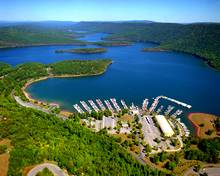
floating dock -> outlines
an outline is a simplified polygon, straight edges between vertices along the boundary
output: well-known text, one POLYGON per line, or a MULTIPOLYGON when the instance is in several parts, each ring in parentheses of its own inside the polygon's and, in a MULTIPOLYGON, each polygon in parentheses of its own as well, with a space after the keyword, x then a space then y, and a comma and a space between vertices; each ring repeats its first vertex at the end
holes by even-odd
POLYGON ((164 114, 165 114, 167 117, 170 113, 174 108, 174 106, 169 105, 167 109, 164 114))
POLYGON ((147 110, 148 103, 149 103, 148 99, 144 99, 142 106, 142 110, 145 111, 147 110))
POLYGON ((76 104, 72 106, 77 110, 78 113, 84 113, 84 111, 80 108, 78 104, 76 104))
POLYGON ((94 110, 94 111, 98 112, 100 110, 98 108, 93 101, 94 100, 88 100, 89 104, 91 105, 94 110))
POLYGON ((159 102, 159 99, 162 97, 158 96, 160 97, 156 97, 154 100, 154 101, 151 106, 149 110, 149 112, 151 112, 155 110, 159 102))
POLYGON ((180 118, 177 119, 177 120, 182 127, 185 133, 185 135, 187 138, 190 134, 190 131, 186 126, 184 123, 182 123, 180 118))
POLYGON ((189 110, 192 106, 187 104, 174 99, 164 96, 161 96, 159 97, 170 101, 175 103, 184 107, 187 107, 189 110))
POLYGON ((104 100, 105 103, 108 108, 111 112, 114 112, 114 110, 111 105, 109 101, 110 100, 104 100))
POLYGON ((122 101, 121 99, 121 103, 124 109, 128 109, 128 107, 123 99, 122 101))
POLYGON ((115 108, 117 112, 121 111, 121 109, 117 103, 116 99, 115 98, 111 98, 110 100, 115 108))
POLYGON ((183 111, 178 109, 173 115, 170 116, 173 117, 175 118, 183 113, 183 111))
POLYGON ((80 102, 85 110, 90 113, 92 112, 91 108, 87 105, 85 101, 80 101, 80 102))
POLYGON ((102 111, 106 110, 106 109, 101 100, 100 99, 96 99, 97 104, 98 104, 102 111))
POLYGON ((157 112, 158 115, 162 110, 164 106, 162 105, 161 105, 156 112, 157 112))

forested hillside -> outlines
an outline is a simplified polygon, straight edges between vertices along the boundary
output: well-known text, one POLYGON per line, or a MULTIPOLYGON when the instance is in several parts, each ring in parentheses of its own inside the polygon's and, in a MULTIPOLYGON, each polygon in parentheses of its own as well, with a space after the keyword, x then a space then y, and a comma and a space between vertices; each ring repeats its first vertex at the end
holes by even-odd
POLYGON ((111 64, 112 61, 109 59, 100 60, 102 59, 98 60, 68 60, 55 63, 50 65, 51 69, 51 73, 55 75, 69 74, 74 75, 91 75, 103 73, 107 68, 108 65, 111 64))
MULTIPOLYGON (((116 143, 116 139, 102 132, 98 133, 95 133, 84 127, 80 123, 74 119, 71 119, 64 121, 51 114, 51 115, 32 109, 19 106, 13 99, 11 95, 13 91, 21 88, 27 80, 47 75, 46 66, 42 64, 34 63, 27 63, 11 68, 10 72, 4 78, 0 79, 0 90, 1 94, 0 103, 0 139, 10 139, 13 146, 12 150, 10 152, 10 162, 8 175, 14 176, 21 175, 24 168, 35 164, 41 163, 45 160, 56 161, 61 168, 65 168, 70 173, 76 175, 150 175, 159 175, 157 170, 152 171, 149 167, 142 165, 137 161, 124 149, 120 145, 116 143)), ((8 70, 8 66, 1 64, 6 70, 8 70)))
POLYGON ((78 23, 66 22, 37 22, 35 23, 24 23, 1 27, 0 28, 0 47, 9 47, 33 45, 60 44, 69 44, 83 41, 77 40, 77 35, 72 31, 75 30, 94 32, 104 32, 113 34, 106 38, 109 40, 124 41, 139 41, 144 42, 148 41, 160 44, 161 48, 169 49, 177 51, 185 52, 199 56, 206 60, 210 65, 220 70, 220 24, 210 23, 183 24, 163 23, 144 23, 138 22, 134 23, 130 22, 115 23, 109 22, 82 22, 78 23))
POLYGON ((121 23, 99 22, 83 22, 75 25, 75 29, 79 30, 88 30, 92 32, 104 32, 112 34, 106 39, 112 40, 116 40, 139 41, 144 42, 148 41, 153 42, 160 44, 161 49, 162 48, 185 52, 199 56, 206 60, 210 65, 216 68, 220 69, 220 24, 210 23, 184 24, 158 23, 151 23, 147 24, 141 23, 121 23))
POLYGON ((9 26, 0 27, 0 48, 3 47, 10 47, 34 45, 59 44, 66 44, 75 42, 79 41, 75 38, 74 40, 74 35, 70 30, 69 32, 70 26, 70 24, 73 25, 73 23, 68 23, 68 24, 60 22, 61 23, 56 23, 15 23, 14 27, 12 24, 9 26))

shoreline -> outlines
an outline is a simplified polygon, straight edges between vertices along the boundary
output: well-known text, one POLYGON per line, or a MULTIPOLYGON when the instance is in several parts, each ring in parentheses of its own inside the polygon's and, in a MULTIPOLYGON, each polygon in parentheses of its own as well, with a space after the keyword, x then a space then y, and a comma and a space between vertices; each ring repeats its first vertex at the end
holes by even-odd
POLYGON ((89 44, 87 42, 83 42, 83 40, 81 44, 81 42, 65 43, 50 43, 46 44, 42 43, 38 44, 26 44, 22 45, 6 46, 0 46, 0 49, 7 49, 20 48, 31 47, 46 46, 57 46, 62 45, 60 46, 65 45, 80 46, 85 46, 89 44))
POLYGON ((208 61, 210 60, 206 58, 194 53, 192 53, 185 51, 173 49, 168 49, 169 51, 179 53, 187 54, 195 57, 201 60, 205 63, 206 66, 215 71, 220 72, 220 68, 216 67, 212 64, 211 65, 211 61, 208 61))
POLYGON ((168 52, 172 50, 156 47, 152 47, 150 48, 143 48, 142 51, 145 52, 168 52))
POLYGON ((199 137, 200 135, 200 127, 195 123, 194 122, 192 119, 192 116, 195 114, 205 114, 203 113, 199 113, 193 112, 195 113, 191 113, 188 115, 188 119, 193 126, 195 130, 195 132, 194 132, 196 137, 199 137))
MULTIPOLYGON (((28 100, 29 101, 35 104, 41 105, 44 104, 55 104, 59 105, 60 108, 60 104, 55 102, 47 103, 49 102, 42 101, 32 98, 31 94, 26 91, 27 88, 32 84, 37 82, 46 80, 52 78, 72 78, 83 77, 98 76, 104 74, 107 70, 108 66, 112 64, 112 61, 104 70, 104 71, 94 74, 89 74, 73 75, 69 74, 57 75, 50 75, 38 78, 39 79, 32 79, 28 80, 22 88, 21 87, 22 92, 24 95, 28 100)), ((62 110, 62 108, 60 114, 66 114, 66 116, 68 116, 72 114, 72 112, 66 110, 62 110)))
MULTIPOLYGON (((76 46, 87 46, 89 44, 100 46, 101 46, 103 45, 98 45, 94 43, 96 42, 86 42, 82 41, 82 44, 79 40, 79 42, 67 43, 59 43, 41 44, 27 44, 23 45, 7 46, 0 46, 0 50, 3 49, 23 48, 28 47, 49 46, 69 45, 76 46)), ((220 71, 220 68, 214 66, 208 58, 206 58, 194 53, 192 53, 185 51, 174 49, 169 48, 169 49, 161 47, 162 50, 165 50, 163 51, 157 51, 160 52, 172 52, 183 53, 191 55, 196 57, 204 61, 206 65, 215 71, 220 71)), ((160 43, 151 41, 144 41, 144 43, 154 43, 160 45, 160 43)), ((117 45, 120 46, 129 46, 133 44, 126 44, 124 45, 117 45)), ((102 46, 104 47, 112 47, 110 46, 102 46)), ((144 52, 149 52, 147 51, 143 51, 143 49, 141 50, 144 52)), ((151 51, 154 52, 158 52, 156 51, 151 51)), ((137 40, 136 43, 138 43, 137 40)))
POLYGON ((194 132, 196 137, 203 138, 204 138, 203 133, 203 131, 201 131, 201 128, 198 123, 197 123, 193 120, 193 116, 195 115, 199 116, 198 115, 202 116, 201 119, 202 119, 201 122, 201 124, 204 118, 206 119, 211 117, 209 116, 214 116, 211 118, 213 119, 213 117, 215 118, 220 118, 219 116, 212 114, 205 113, 199 112, 193 112, 188 115, 188 119, 193 126, 195 130, 195 132, 194 132))

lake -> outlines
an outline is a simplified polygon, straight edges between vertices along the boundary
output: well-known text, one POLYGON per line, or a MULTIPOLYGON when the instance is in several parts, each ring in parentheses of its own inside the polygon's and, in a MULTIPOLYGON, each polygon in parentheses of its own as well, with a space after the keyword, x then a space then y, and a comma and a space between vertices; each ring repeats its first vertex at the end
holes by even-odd
MULTIPOLYGON (((151 43, 136 43, 130 46, 114 47, 105 47, 109 50, 106 53, 90 54, 55 53, 55 50, 69 49, 74 48, 81 48, 81 46, 73 46, 69 45, 63 46, 46 46, 4 49, 0 49, 0 60, 15 65, 26 62, 33 62, 50 63, 70 59, 94 59, 111 58, 114 62, 103 75, 90 77, 76 78, 53 78, 32 84, 27 90, 34 98, 44 101, 53 102, 58 102, 64 110, 74 111, 72 105, 82 100, 97 99, 95 98, 106 99, 114 97, 119 100, 124 99, 129 105, 133 102, 137 105, 141 105, 144 98, 149 98, 152 103, 152 98, 160 95, 164 95, 184 102, 190 104, 193 108, 189 110, 182 108, 185 113, 192 112, 202 112, 220 115, 220 72, 213 69, 208 66, 200 59, 194 56, 188 54, 173 52, 142 52, 143 47, 151 47, 156 45, 151 43)), ((99 41, 107 34, 88 34, 83 40, 90 41, 99 41)), ((97 46, 92 45, 90 46, 82 46, 86 48, 97 46)), ((161 102, 165 105, 172 104, 167 102, 161 102)))

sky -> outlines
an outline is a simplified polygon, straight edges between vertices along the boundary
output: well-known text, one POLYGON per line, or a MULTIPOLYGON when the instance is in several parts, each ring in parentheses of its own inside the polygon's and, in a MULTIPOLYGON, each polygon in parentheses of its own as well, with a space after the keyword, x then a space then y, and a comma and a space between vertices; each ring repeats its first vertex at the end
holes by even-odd
POLYGON ((160 22, 177 22, 181 23, 200 22, 220 22, 220 0, 0 0, 0 21, 42 21, 46 20, 69 21, 111 21, 134 20, 148 20, 160 22))

